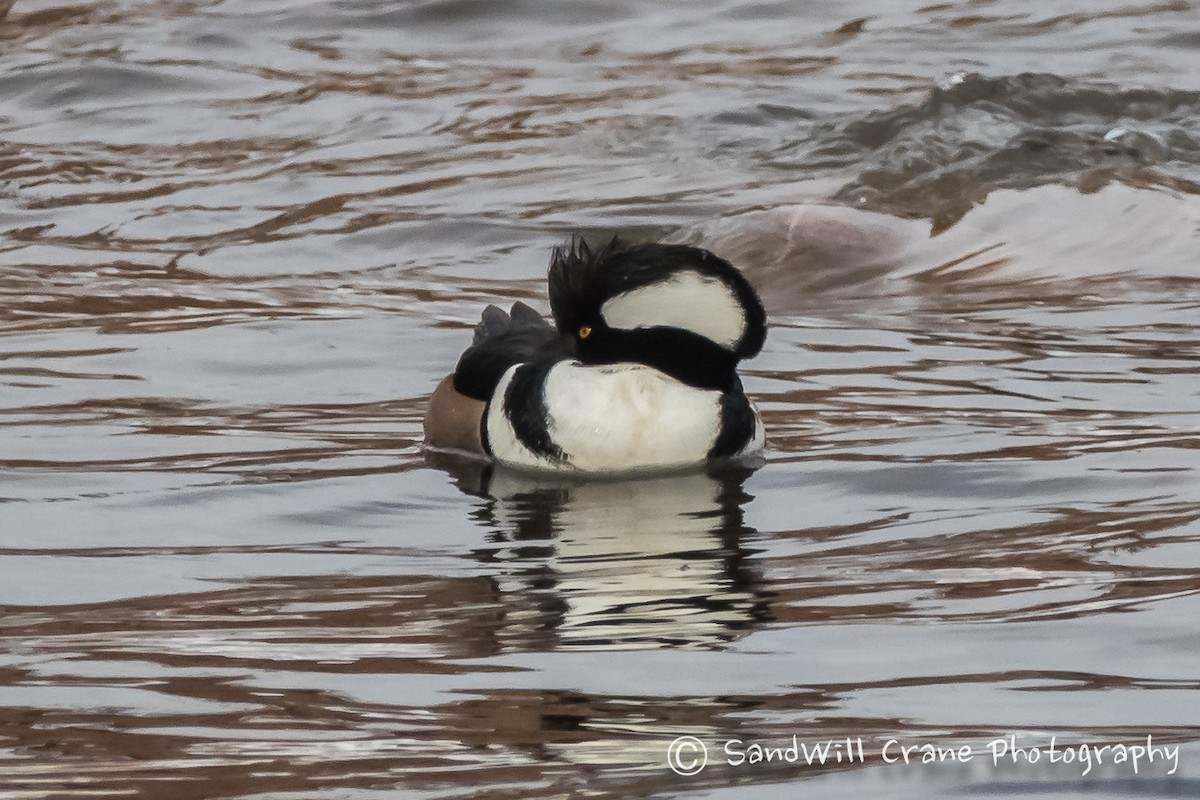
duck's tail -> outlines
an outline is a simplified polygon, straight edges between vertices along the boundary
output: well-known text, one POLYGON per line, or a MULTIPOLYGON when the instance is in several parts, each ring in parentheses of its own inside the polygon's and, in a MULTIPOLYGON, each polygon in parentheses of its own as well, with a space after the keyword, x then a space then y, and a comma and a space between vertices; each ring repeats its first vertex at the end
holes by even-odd
POLYGON ((482 313, 481 320, 475 328, 473 343, 463 354, 459 361, 454 374, 454 388, 462 394, 485 402, 489 400, 503 375, 512 365, 548 359, 567 358, 573 356, 573 342, 562 335, 535 310, 523 303, 515 302, 508 313, 494 305, 489 305, 482 313))

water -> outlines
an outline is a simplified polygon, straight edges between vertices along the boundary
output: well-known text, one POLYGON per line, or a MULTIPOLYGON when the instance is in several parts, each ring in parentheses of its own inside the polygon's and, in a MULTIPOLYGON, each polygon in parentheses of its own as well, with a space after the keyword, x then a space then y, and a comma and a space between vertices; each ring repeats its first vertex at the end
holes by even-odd
POLYGON ((0 766, 0 798, 204 798, 914 797, 1195 797, 1200 773, 1197 594, 1200 590, 1200 322, 1200 137, 1200 6, 1192 2, 843 3, 821 9, 766 2, 646 3, 115 2, 77 5, 18 0, 0 30, 0 766), (567 484, 425 456, 419 427, 427 395, 464 348, 483 304, 521 299, 543 309, 548 250, 574 233, 699 241, 744 264, 773 313, 766 349, 744 376, 768 423, 768 461, 760 470, 567 484), (733 764, 726 746, 784 748, 862 740, 863 759, 733 764), (1065 764, 1063 748, 1147 743, 1177 759, 1065 764), (691 735, 708 748, 708 767, 685 779, 667 768, 668 744, 691 735), (968 751, 971 760, 918 766, 884 760, 920 744, 968 751), (1005 742, 1039 751, 1037 764, 991 753, 1005 742))

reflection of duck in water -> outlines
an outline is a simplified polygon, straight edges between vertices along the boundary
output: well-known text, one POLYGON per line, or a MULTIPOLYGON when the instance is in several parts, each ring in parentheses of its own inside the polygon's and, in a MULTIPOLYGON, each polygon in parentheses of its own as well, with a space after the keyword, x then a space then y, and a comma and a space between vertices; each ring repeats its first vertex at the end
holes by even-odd
POLYGON ((730 465, 687 473, 641 476, 635 480, 589 480, 560 473, 528 473, 457 456, 430 452, 431 464, 451 472, 463 490, 486 500, 472 516, 491 532, 488 544, 475 552, 497 586, 506 611, 496 636, 506 649, 621 649, 664 646, 709 647, 738 638, 769 617, 759 569, 743 541, 754 532, 744 524, 743 505, 751 498, 742 487, 751 469, 730 465))
POLYGON ((760 452, 765 438, 760 416, 744 392, 736 370, 739 360, 757 355, 766 337, 765 311, 757 294, 735 267, 705 250, 683 245, 650 244, 628 245, 615 240, 596 251, 581 242, 554 252, 549 272, 550 303, 557 331, 526 305, 515 304, 510 315, 490 305, 454 372, 434 391, 425 421, 426 441, 431 447, 464 451, 520 467, 579 472, 612 472, 693 465, 715 458, 734 457, 760 452))

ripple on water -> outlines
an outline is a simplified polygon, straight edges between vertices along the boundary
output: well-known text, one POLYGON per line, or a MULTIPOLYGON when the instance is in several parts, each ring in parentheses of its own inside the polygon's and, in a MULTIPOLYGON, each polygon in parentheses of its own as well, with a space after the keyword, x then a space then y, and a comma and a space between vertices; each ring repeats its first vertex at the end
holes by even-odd
POLYGON ((1101 0, 1066 11, 1023 0, 982 8, 881 2, 806 7, 775 2, 573 4, 316 2, 68 4, 21 0, 0 24, 0 531, 0 794, 24 797, 504 797, 631 796, 1158 797, 1195 796, 1198 579, 1196 237, 1200 103, 1190 4, 1101 0), (772 308, 772 334, 744 379, 767 419, 770 447, 764 467, 586 483, 531 477, 421 453, 425 397, 456 360, 487 302, 523 300, 543 309, 548 249, 574 233, 701 242, 745 266, 772 308), (991 764, 986 744, 1013 735, 1022 743, 1182 743, 1181 767, 1107 765, 991 764), (808 744, 862 736, 869 763, 728 765, 724 740, 787 746, 793 734, 808 744), (888 739, 975 748, 970 764, 890 767, 878 755, 888 739), (686 733, 710 747, 710 767, 684 782, 664 766, 667 742, 686 733))

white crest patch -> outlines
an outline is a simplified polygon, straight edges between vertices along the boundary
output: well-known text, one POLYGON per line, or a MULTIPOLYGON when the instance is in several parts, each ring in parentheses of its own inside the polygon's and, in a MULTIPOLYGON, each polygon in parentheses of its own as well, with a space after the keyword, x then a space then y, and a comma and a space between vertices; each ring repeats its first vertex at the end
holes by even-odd
POLYGON ((744 334, 746 327, 745 311, 734 290, 716 277, 705 276, 693 271, 681 271, 666 280, 633 289, 615 296, 602 304, 601 313, 609 327, 628 330, 660 326, 679 328, 701 335, 726 348, 734 349, 744 334))

